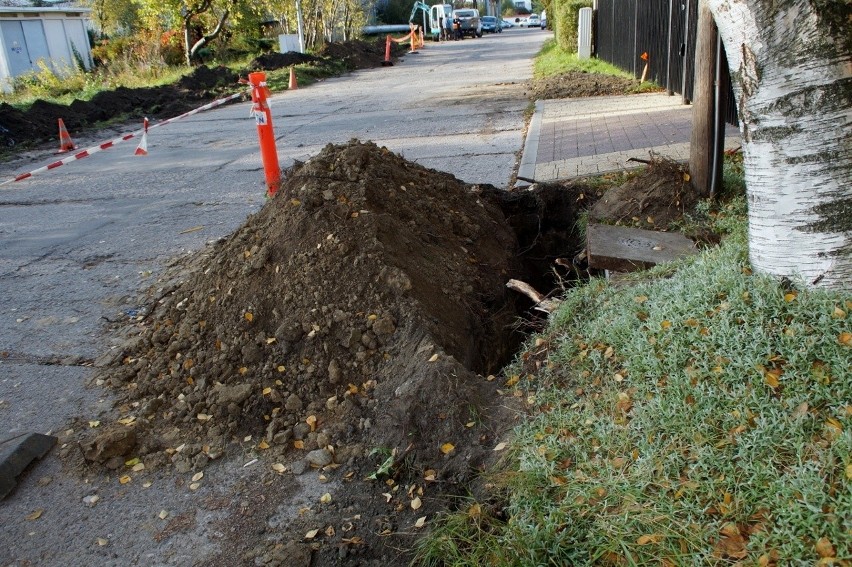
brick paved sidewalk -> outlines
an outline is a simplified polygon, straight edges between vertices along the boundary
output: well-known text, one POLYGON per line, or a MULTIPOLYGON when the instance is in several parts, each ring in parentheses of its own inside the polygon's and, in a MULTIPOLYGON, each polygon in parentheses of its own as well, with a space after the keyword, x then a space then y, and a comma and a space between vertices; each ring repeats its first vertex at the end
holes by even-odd
MULTIPOLYGON (((678 161, 688 161, 692 106, 682 105, 680 96, 668 96, 662 92, 649 94, 548 100, 537 101, 536 110, 530 125, 518 175, 540 181, 562 180, 636 168, 642 164, 626 161, 632 157, 647 159, 650 151, 678 161)), ((737 147, 741 136, 735 127, 727 126, 725 148, 737 147)))

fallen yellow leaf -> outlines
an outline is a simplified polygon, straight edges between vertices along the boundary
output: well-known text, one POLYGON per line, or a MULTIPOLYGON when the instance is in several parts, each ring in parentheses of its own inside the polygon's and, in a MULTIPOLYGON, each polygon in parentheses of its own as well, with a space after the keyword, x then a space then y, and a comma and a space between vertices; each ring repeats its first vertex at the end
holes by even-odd
POLYGON ((852 333, 848 332, 842 332, 838 337, 838 341, 841 345, 846 346, 852 345, 852 333))
POLYGON ((271 387, 267 387, 262 390, 262 395, 266 396, 267 395, 271 394, 272 390, 272 388, 271 387))
POLYGON ((326 504, 330 503, 332 501, 332 497, 330 493, 325 493, 320 497, 320 502, 326 504))
POLYGON ((135 422, 136 418, 135 416, 131 416, 129 417, 117 420, 120 424, 128 426, 135 422))
POLYGON ((40 518, 44 511, 44 509, 40 508, 38 508, 26 516, 25 519, 28 521, 32 521, 37 519, 40 518))
POLYGON ((90 428, 95 428, 99 427, 101 422, 98 420, 91 420, 93 421, 89 421, 88 424, 90 428))
POLYGON ((192 482, 196 482, 200 480, 204 477, 204 475, 203 471, 201 472, 199 472, 192 476, 191 481, 192 482))
POLYGON ((425 516, 424 516, 417 519, 414 525, 415 528, 421 528, 425 525, 427 517, 425 516))
POLYGON ((286 466, 281 463, 276 463, 271 466, 271 467, 274 471, 280 474, 284 473, 286 470, 286 466))
POLYGON ((306 423, 310 426, 310 430, 311 432, 315 431, 316 428, 317 418, 315 415, 311 415, 306 418, 306 423))
POLYGON ((493 451, 501 451, 505 449, 508 443, 502 442, 500 443, 499 443, 494 447, 493 451))
POLYGON ((305 535, 305 539, 314 539, 319 532, 319 529, 309 530, 305 535))
POLYGON ((441 445, 440 450, 445 455, 450 453, 456 448, 453 444, 448 442, 441 445))
POLYGON ((635 303, 640 304, 641 304, 648 300, 648 296, 644 295, 638 295, 640 296, 635 296, 633 299, 635 303))
POLYGON ((434 362, 438 360, 439 356, 437 353, 435 354, 434 354, 429 358, 428 362, 434 362))
POLYGON ((263 450, 267 449, 270 447, 268 443, 267 443, 265 439, 264 439, 260 441, 260 442, 257 446, 258 449, 263 450))
POLYGON ((664 539, 663 534, 658 534, 649 534, 643 535, 638 538, 636 542, 639 545, 643 545, 654 544, 658 543, 664 539))
POLYGON ((836 552, 832 544, 828 538, 822 536, 817 542, 815 548, 818 554, 822 558, 831 558, 836 556, 836 552))
POLYGON ((852 463, 848 464, 847 464, 845 468, 846 479, 852 481, 852 463))
POLYGON ((505 386, 509 387, 513 386, 518 383, 520 379, 520 375, 513 375, 506 381, 505 386))
POLYGON ((845 311, 841 308, 835 305, 832 316, 834 318, 840 319, 844 319, 847 315, 846 311, 845 311))
POLYGON ((669 320, 665 320, 660 323, 660 327, 665 330, 671 328, 672 324, 669 320))
POLYGON ((245 320, 249 322, 252 322, 253 318, 253 314, 250 312, 246 312, 244 315, 245 320))
POLYGON ((422 502, 420 498, 421 497, 415 497, 410 503, 410 505, 413 510, 417 510, 422 506, 422 502))
POLYGON ((789 292, 784 295, 784 300, 789 303, 794 301, 797 297, 797 294, 794 292, 789 292))
POLYGON ((119 478, 120 485, 121 484, 126 484, 132 481, 132 477, 128 475, 124 475, 119 478))

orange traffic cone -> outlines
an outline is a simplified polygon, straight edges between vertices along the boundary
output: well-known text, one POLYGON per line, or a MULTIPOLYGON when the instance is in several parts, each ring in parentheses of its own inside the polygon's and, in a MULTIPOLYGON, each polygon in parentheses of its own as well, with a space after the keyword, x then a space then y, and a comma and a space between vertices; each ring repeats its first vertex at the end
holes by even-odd
POLYGON ((295 90, 298 88, 296 76, 294 66, 290 66, 290 71, 288 89, 291 90, 295 90))
POLYGON ((143 133, 139 144, 134 153, 134 155, 148 155, 147 146, 147 133, 149 120, 145 117, 143 123, 143 133))
POLYGON ((65 126, 62 118, 58 118, 59 131, 60 145, 60 149, 58 153, 62 153, 68 151, 76 149, 76 147, 71 138, 65 126))

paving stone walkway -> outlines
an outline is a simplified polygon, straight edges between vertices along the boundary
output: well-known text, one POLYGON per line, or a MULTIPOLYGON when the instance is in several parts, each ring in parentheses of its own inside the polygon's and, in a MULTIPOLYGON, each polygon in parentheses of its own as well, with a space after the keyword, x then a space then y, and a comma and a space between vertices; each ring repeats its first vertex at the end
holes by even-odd
MULTIPOLYGON (((541 181, 550 181, 597 175, 639 167, 643 164, 626 161, 631 157, 647 159, 651 152, 679 161, 688 161, 692 106, 683 105, 679 96, 668 96, 663 92, 650 94, 545 100, 536 101, 536 109, 528 132, 518 176, 541 181)), ((727 126, 725 145, 726 149, 737 147, 740 143, 740 134, 734 126, 727 126)))

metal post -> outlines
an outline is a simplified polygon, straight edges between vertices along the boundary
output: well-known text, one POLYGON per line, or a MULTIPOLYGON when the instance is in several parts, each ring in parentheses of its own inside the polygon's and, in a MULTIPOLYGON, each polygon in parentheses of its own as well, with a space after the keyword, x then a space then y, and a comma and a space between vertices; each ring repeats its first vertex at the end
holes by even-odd
POLYGON ((673 96, 674 92, 671 85, 671 75, 672 53, 673 46, 672 43, 672 32, 674 12, 674 0, 669 0, 669 10, 667 43, 668 45, 667 51, 666 72, 666 91, 668 96, 673 96))

